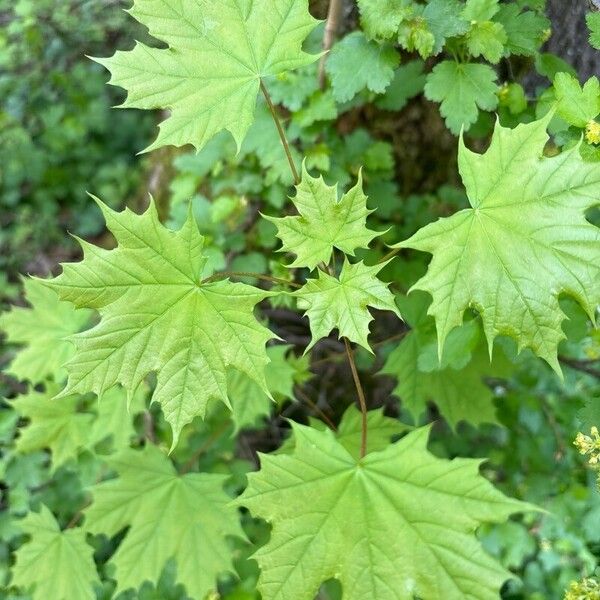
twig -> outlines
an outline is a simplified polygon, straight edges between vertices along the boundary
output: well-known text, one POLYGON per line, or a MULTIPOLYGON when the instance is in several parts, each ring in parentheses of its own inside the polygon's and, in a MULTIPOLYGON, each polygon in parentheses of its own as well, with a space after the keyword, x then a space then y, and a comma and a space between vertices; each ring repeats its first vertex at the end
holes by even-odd
POLYGON ((337 431, 337 427, 333 422, 319 406, 311 400, 305 392, 298 386, 296 389, 297 394, 302 400, 304 402, 318 414, 321 418, 333 431, 337 431))
POLYGON ((590 363, 596 362, 598 361, 588 361, 575 359, 563 356, 559 356, 558 361, 574 369, 600 379, 600 369, 590 366, 590 363))
POLYGON ((366 455, 367 447, 367 409, 365 397, 356 366, 351 345, 347 338, 343 337, 344 341, 346 352, 352 373, 359 401, 362 416, 361 437, 360 458, 362 458, 366 455))
POLYGON ((268 92, 261 79, 260 84, 261 90, 265 98, 274 121, 289 164, 295 183, 297 186, 301 181, 292 157, 289 145, 280 120, 275 107, 268 92))
POLYGON ((330 0, 326 24, 324 34, 322 46, 324 54, 321 56, 319 64, 318 75, 319 87, 324 90, 325 84, 325 64, 327 59, 327 55, 333 44, 339 27, 342 12, 343 0, 330 0))

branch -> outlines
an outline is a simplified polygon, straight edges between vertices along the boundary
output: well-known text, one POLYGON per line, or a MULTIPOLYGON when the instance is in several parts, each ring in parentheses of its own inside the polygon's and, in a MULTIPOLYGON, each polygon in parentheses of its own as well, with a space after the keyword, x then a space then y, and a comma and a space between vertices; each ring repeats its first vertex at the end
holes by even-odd
POLYGON ((345 348, 355 385, 359 401, 362 416, 361 437, 360 458, 362 458, 366 455, 367 447, 367 409, 365 397, 356 366, 351 345, 347 338, 344 337, 345 348))
POLYGON ((324 90, 325 84, 325 65, 328 53, 332 46, 336 36, 339 27, 343 5, 343 0, 330 0, 328 13, 322 45, 324 54, 320 58, 318 74, 319 87, 324 90))

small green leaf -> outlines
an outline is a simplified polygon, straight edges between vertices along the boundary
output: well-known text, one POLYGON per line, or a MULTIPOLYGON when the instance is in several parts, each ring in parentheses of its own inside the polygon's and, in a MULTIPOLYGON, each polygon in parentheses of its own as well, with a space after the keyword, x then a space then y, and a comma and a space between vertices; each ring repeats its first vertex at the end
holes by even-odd
POLYGON ((334 99, 338 102, 346 102, 350 100, 358 93, 365 88, 376 93, 383 93, 392 80, 394 72, 400 61, 399 55, 390 45, 381 45, 366 38, 362 32, 353 32, 345 37, 333 47, 326 64, 326 70, 331 79, 334 99))
POLYGON ((489 21, 500 10, 498 0, 467 0, 462 16, 466 21, 473 22, 478 22, 489 21))
POLYGON ((312 339, 306 351, 313 347, 317 341, 327 336, 336 327, 340 337, 345 337, 371 351, 368 341, 369 325, 373 319, 367 307, 391 311, 401 318, 392 294, 385 283, 379 280, 376 276, 386 263, 368 267, 361 262, 352 265, 345 259, 339 279, 318 270, 318 279, 309 279, 301 289, 293 294, 298 297, 298 307, 305 310, 310 322, 312 339))
POLYGON ((474 23, 466 36, 468 51, 475 57, 483 56, 488 61, 495 64, 499 62, 502 57, 504 50, 504 45, 507 40, 507 36, 502 24, 488 21, 474 23))
POLYGON ((273 525, 270 539, 254 556, 261 569, 258 587, 264 600, 312 600, 325 580, 335 578, 341 583, 345 600, 407 600, 414 597, 434 599, 459 598, 498 599, 500 585, 512 575, 484 552, 473 531, 483 522, 502 522, 516 511, 531 510, 531 506, 505 497, 478 473, 480 461, 467 459, 440 460, 427 451, 428 428, 418 429, 381 452, 372 452, 360 460, 355 459, 329 430, 321 431, 294 424, 295 448, 293 454, 261 455, 261 471, 249 474, 249 486, 237 502, 273 525))
POLYGON ((430 100, 441 102, 440 111, 445 120, 448 127, 453 133, 458 134, 462 128, 467 130, 477 119, 479 113, 478 109, 491 111, 495 109, 498 103, 496 82, 497 76, 495 72, 489 65, 469 63, 457 63, 453 61, 443 61, 436 66, 428 76, 425 88, 425 96, 430 100))
POLYGON ((469 23, 462 17, 462 4, 455 0, 431 0, 425 7, 422 14, 428 25, 429 31, 433 34, 435 41, 432 52, 435 55, 440 54, 447 39, 453 37, 461 35, 467 32, 469 28, 469 23))
POLYGON ((32 600, 95 600, 97 596, 94 590, 95 584, 100 584, 93 558, 94 549, 86 543, 85 534, 81 529, 70 529, 61 531, 52 513, 43 504, 39 513, 29 513, 19 524, 23 532, 31 536, 31 540, 27 542, 17 550, 13 574, 12 584, 27 590, 33 589, 32 600))
POLYGON ((379 38, 388 39, 395 36, 402 21, 412 13, 412 0, 358 0, 358 5, 361 17, 361 22, 365 31, 370 38, 379 38))
POLYGON ((353 257, 356 248, 366 248, 374 238, 381 235, 366 228, 366 217, 372 212, 366 208, 367 198, 362 191, 362 177, 360 173, 356 185, 338 200, 337 186, 327 186, 322 178, 312 178, 303 164, 302 181, 297 187, 297 194, 292 200, 300 215, 280 218, 267 216, 265 217, 277 226, 278 231, 277 235, 282 241, 281 251, 296 253, 296 259, 288 266, 293 267, 307 267, 312 270, 320 263, 329 263, 334 247, 353 257))
POLYGON ((502 4, 499 11, 494 17, 495 22, 502 24, 506 33, 507 38, 506 43, 506 48, 509 53, 515 55, 534 56, 543 42, 549 31, 550 23, 547 18, 535 12, 528 10, 520 13, 520 7, 515 4, 502 4))
POLYGON ((387 110, 398 111, 402 110, 409 100, 423 91, 426 80, 426 76, 423 71, 423 62, 419 60, 415 60, 400 66, 395 72, 393 80, 383 96, 376 100, 376 105, 380 108, 387 110))
POLYGON ((592 77, 581 87, 577 79, 566 73, 558 73, 554 80, 554 86, 558 103, 557 108, 559 115, 571 125, 582 128, 584 127, 600 113, 600 83, 596 77, 592 77))
POLYGON ((167 561, 174 558, 177 566, 177 581, 185 586, 188 595, 194 598, 203 598, 216 587, 217 575, 233 571, 232 557, 226 537, 235 536, 244 539, 236 509, 230 506, 230 498, 222 489, 227 476, 204 473, 178 474, 167 457, 156 446, 148 445, 142 451, 128 450, 106 460, 116 471, 120 477, 96 485, 91 489, 93 503, 85 512, 85 530, 95 534, 102 534, 112 537, 127 528, 127 532, 108 563, 115 566, 117 586, 115 595, 129 588, 135 589, 146 580, 156 583, 167 561))

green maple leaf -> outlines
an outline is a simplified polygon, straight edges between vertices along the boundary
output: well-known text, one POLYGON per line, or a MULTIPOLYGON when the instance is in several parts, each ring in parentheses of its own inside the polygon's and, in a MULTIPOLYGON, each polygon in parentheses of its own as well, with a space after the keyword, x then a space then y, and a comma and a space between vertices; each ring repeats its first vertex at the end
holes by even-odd
POLYGON ((161 124, 159 137, 147 150, 166 145, 180 146, 192 143, 199 151, 215 134, 225 129, 231 132, 239 148, 252 122, 261 80, 311 63, 319 57, 302 52, 302 43, 318 22, 309 15, 307 0, 274 0, 270 2, 259 0, 193 0, 135 0, 130 13, 149 30, 150 34, 169 45, 167 49, 152 48, 140 43, 131 51, 117 53, 110 59, 95 59, 111 71, 110 83, 125 88, 129 94, 122 107, 148 109, 170 109, 170 117, 161 124))
POLYGON ((393 37, 397 34, 398 28, 402 21, 412 14, 412 0, 358 0, 358 5, 361 17, 361 22, 365 31, 370 38, 379 38, 388 39, 393 37))
POLYGON ((389 290, 386 284, 379 280, 376 276, 387 263, 367 267, 363 262, 352 264, 345 259, 339 278, 334 277, 320 270, 318 272, 318 279, 309 279, 303 287, 293 294, 298 297, 298 306, 306 311, 305 315, 309 318, 312 339, 306 351, 310 350, 317 341, 327 336, 336 327, 340 337, 345 337, 371 351, 368 341, 369 325, 373 319, 367 307, 391 311, 401 318, 395 303, 394 296, 389 290))
POLYGON ((565 317, 558 303, 558 294, 568 294, 578 301, 591 319, 600 301, 600 230, 586 220, 585 211, 598 204, 597 186, 600 182, 600 165, 582 161, 578 146, 550 158, 541 156, 548 137, 546 130, 550 115, 541 120, 509 130, 497 124, 489 148, 485 154, 479 155, 467 149, 461 140, 459 150, 459 167, 471 207, 427 225, 398 247, 411 247, 434 255, 427 273, 414 287, 429 293, 434 298, 429 312, 435 319, 438 335, 438 346, 441 350, 450 331, 461 324, 465 309, 471 306, 480 312, 490 351, 497 335, 508 335, 517 341, 519 349, 529 347, 560 373, 557 357, 557 344, 564 336, 560 326, 565 317))
POLYGON ((582 88, 576 78, 567 73, 557 73, 554 79, 554 87, 556 92, 557 106, 557 110, 560 116, 571 125, 581 128, 584 127, 600 113, 600 83, 595 76, 590 78, 582 88))
POLYGON ((81 529, 69 529, 62 532, 51 512, 43 504, 39 513, 30 513, 18 523, 23 532, 31 535, 31 540, 22 545, 16 552, 16 562, 13 568, 12 584, 28 590, 33 589, 31 596, 34 600, 95 600, 97 596, 94 590, 94 584, 100 584, 93 558, 94 549, 86 543, 85 534, 81 529))
POLYGON ((278 345, 267 348, 267 354, 270 360, 266 375, 266 382, 271 398, 256 383, 239 371, 229 372, 228 387, 232 409, 232 417, 236 431, 257 425, 263 417, 270 416, 273 405, 273 400, 280 403, 287 399, 294 399, 293 389, 297 378, 304 376, 304 370, 299 371, 298 366, 287 360, 286 355, 290 349, 290 345, 278 345))
POLYGON ((475 22, 467 34, 466 39, 469 52, 475 57, 483 56, 488 61, 495 64, 499 62, 503 55, 504 50, 504 46, 507 41, 507 36, 502 24, 491 21, 475 22))
POLYGON ((500 585, 511 575, 483 551, 473 531, 483 522, 502 522, 513 512, 531 509, 529 505, 505 497, 478 473, 480 461, 468 459, 440 460, 426 450, 428 428, 418 429, 383 451, 370 453, 358 461, 335 438, 331 431, 320 431, 294 424, 295 450, 293 455, 261 455, 261 471, 250 474, 248 488, 237 502, 272 524, 271 539, 254 556, 261 569, 258 587, 264 600, 313 600, 322 581, 335 577, 342 584, 344 600, 410 600, 415 597, 432 599, 461 598, 498 599, 500 585))
POLYGON ((89 321, 92 313, 87 310, 77 310, 69 303, 60 301, 56 294, 40 281, 28 279, 23 281, 25 296, 32 308, 15 307, 11 311, 0 316, 0 327, 6 334, 8 343, 25 344, 10 365, 8 372, 20 380, 28 380, 34 384, 41 383, 50 377, 57 381, 62 381, 66 376, 64 366, 74 353, 74 345, 65 339, 82 329, 89 321))
POLYGON ((366 88, 375 93, 383 93, 393 79, 394 71, 400 61, 399 55, 390 45, 381 45, 366 38, 362 32, 353 32, 345 37, 334 46, 327 60, 326 71, 330 77, 335 100, 339 102, 346 102, 352 99, 357 93, 366 88))
POLYGON ((586 21, 589 31, 590 29, 589 41, 590 45, 595 48, 600 49, 600 12, 591 12, 586 14, 586 21))
POLYGON ((520 7, 515 4, 502 4, 498 13, 494 16, 494 20, 503 25, 507 37, 506 46, 507 51, 511 54, 529 56, 533 56, 537 53, 539 46, 543 43, 545 35, 550 26, 549 20, 543 16, 533 11, 528 11, 520 12, 520 7))
POLYGON ((485 348, 479 342, 479 328, 474 320, 451 332, 447 339, 441 364, 437 364, 437 358, 434 321, 426 313, 429 302, 428 296, 422 292, 413 292, 409 296, 397 299, 402 313, 411 330, 387 358, 381 372, 397 378, 397 384, 393 392, 417 421, 426 409, 428 401, 433 401, 452 429, 462 420, 477 426, 482 423, 497 423, 492 390, 483 382, 484 376, 504 377, 508 371, 505 361, 497 356, 491 364, 485 348))
POLYGON ((81 263, 63 265, 63 274, 47 283, 58 292, 61 298, 77 305, 98 309, 102 318, 98 325, 72 338, 78 351, 68 365, 69 379, 61 396, 92 391, 99 395, 120 382, 131 397, 149 372, 157 372, 157 382, 152 401, 161 403, 166 420, 172 425, 175 445, 182 427, 198 415, 204 416, 208 399, 219 398, 228 405, 226 374, 228 366, 242 371, 266 391, 264 369, 268 361, 264 345, 273 335, 253 316, 253 309, 268 293, 248 285, 226 281, 202 283, 202 274, 207 258, 203 252, 204 239, 199 233, 191 212, 182 228, 175 233, 161 225, 153 202, 145 213, 138 215, 128 210, 117 213, 98 201, 110 230, 118 242, 116 249, 106 250, 82 242, 85 257, 81 263))
POLYGON ((113 536, 128 527, 128 531, 109 562, 115 567, 117 585, 116 594, 129 588, 136 588, 146 580, 156 583, 167 561, 174 558, 177 564, 177 581, 185 585, 188 595, 194 598, 203 598, 216 587, 216 578, 222 572, 233 571, 232 556, 226 536, 244 537, 236 509, 230 506, 230 498, 222 489, 227 476, 203 473, 178 474, 167 457, 156 446, 146 446, 142 451, 128 450, 107 459, 108 464, 117 471, 119 477, 99 484, 92 488, 93 503, 85 512, 85 529, 92 533, 113 536))
POLYGON ((25 395, 17 397, 12 403, 13 408, 22 417, 29 419, 30 424, 19 430, 20 434, 16 441, 16 452, 27 454, 38 450, 49 449, 52 455, 52 462, 54 469, 72 458, 75 459, 83 447, 87 446, 90 429, 95 418, 90 412, 82 412, 78 410, 82 402, 81 395, 72 395, 57 399, 53 397, 58 390, 50 385, 47 392, 39 392, 33 391, 25 395))
POLYGON ((299 212, 299 216, 289 216, 281 218, 266 216, 266 218, 277 226, 277 235, 282 241, 281 251, 296 253, 296 258, 288 267, 307 267, 312 270, 320 263, 329 263, 334 247, 353 257, 356 248, 366 248, 374 238, 382 234, 366 229, 366 218, 372 211, 366 208, 367 198, 362 191, 362 177, 360 173, 356 185, 338 200, 337 186, 327 186, 322 177, 316 178, 311 177, 304 164, 301 183, 296 187, 297 193, 291 200, 299 212))
POLYGON ((428 76, 425 88, 425 96, 430 100, 441 102, 440 111, 445 120, 448 127, 453 133, 458 134, 462 127, 466 130, 478 119, 479 109, 490 111, 495 109, 498 103, 497 91, 498 87, 496 83, 497 76, 495 72, 489 65, 469 63, 458 63, 454 61, 444 61, 435 66, 433 70, 428 76))

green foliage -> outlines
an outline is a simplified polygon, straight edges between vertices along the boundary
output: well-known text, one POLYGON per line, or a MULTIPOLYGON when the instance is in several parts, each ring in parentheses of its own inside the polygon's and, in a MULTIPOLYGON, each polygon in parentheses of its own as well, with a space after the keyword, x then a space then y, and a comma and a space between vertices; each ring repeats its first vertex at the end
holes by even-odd
POLYGON ((597 80, 579 86, 580 76, 562 58, 539 51, 550 32, 542 0, 358 0, 358 12, 343 12, 330 51, 331 25, 317 22, 328 4, 286 0, 134 0, 131 20, 111 2, 21 0, 0 9, 0 88, 8 100, 0 116, 2 211, 2 261, 45 277, 26 279, 23 299, 13 269, 0 273, 0 300, 17 305, 0 317, 0 474, 0 585, 7 600, 44 597, 134 600, 423 598, 495 598, 536 600, 594 593, 600 549, 600 512, 594 471, 599 448, 600 338, 594 322, 599 301, 598 172, 600 133, 597 80), (106 91, 102 69, 82 55, 106 56, 117 50, 112 59, 99 59, 128 94, 125 106, 152 109, 143 119, 134 111, 107 112, 124 95, 106 91), (133 154, 148 143, 148 124, 163 119, 154 154, 138 163, 133 154), (55 248, 57 218, 63 226, 94 241, 55 248), (110 204, 84 202, 83 188, 100 193, 110 204), (56 279, 45 279, 59 259, 67 261, 56 279), (115 210, 125 198, 135 212, 115 210))
POLYGON ((97 326, 74 337, 77 354, 68 365, 69 379, 61 396, 92 391, 100 396, 117 383, 123 384, 131 398, 148 372, 157 370, 157 384, 153 400, 161 404, 167 420, 172 426, 175 445, 182 428, 197 415, 204 416, 209 399, 218 398, 227 404, 227 367, 233 367, 243 372, 266 391, 264 369, 268 361, 264 345, 273 335, 255 319, 252 308, 268 294, 245 284, 226 281, 204 282, 202 277, 207 258, 203 253, 203 241, 191 214, 178 232, 171 231, 161 225, 153 203, 142 216, 127 211, 116 213, 98 201, 109 228, 120 245, 109 251, 81 242, 85 253, 83 262, 65 265, 62 275, 48 283, 56 290, 61 298, 82 307, 99 309, 103 319, 97 326), (122 368, 132 359, 137 363, 134 370, 122 368))
POLYGON ((19 522, 19 526, 23 532, 31 536, 31 540, 23 545, 16 553, 16 561, 13 572, 13 583, 27 589, 33 589, 32 600, 40 600, 51 597, 57 600, 95 600, 94 585, 100 583, 93 559, 93 550, 86 542, 84 531, 74 529, 61 531, 51 512, 43 504, 39 513, 29 513, 26 518, 19 522))
POLYGON ((591 12, 586 15, 586 22, 590 32, 589 39, 590 44, 596 49, 600 49, 600 13, 596 12, 591 12))
POLYGON ((321 433, 295 424, 295 447, 293 455, 262 456, 261 472, 249 475, 249 486, 238 502, 271 523, 273 528, 269 542, 254 555, 262 570, 258 585, 264 599, 284 598, 313 599, 323 581, 333 577, 341 581, 347 599, 380 598, 441 597, 439 590, 482 598, 496 598, 500 586, 509 574, 483 552, 472 531, 481 522, 503 520, 513 512, 529 509, 527 505, 505 498, 477 474, 478 461, 456 459, 451 463, 437 459, 426 450, 427 429, 417 430, 381 452, 373 452, 357 462, 328 430, 321 433), (342 527, 350 518, 353 527, 342 527))
POLYGON ((598 203, 592 191, 600 178, 600 170, 596 164, 583 162, 577 147, 554 157, 540 157, 547 139, 547 118, 510 130, 497 125, 489 149, 480 156, 461 145, 459 151, 459 167, 472 207, 427 226, 398 246, 414 248, 434 255, 427 274, 415 286, 431 294, 434 300, 429 310, 436 322, 440 355, 449 332, 462 323, 464 311, 471 306, 480 312, 490 351, 497 335, 508 335, 517 340, 519 349, 529 347, 560 373, 557 352, 558 344, 564 335, 560 328, 564 315, 558 303, 558 293, 567 293, 576 299, 591 317, 600 300, 598 281, 600 258, 599 231, 585 219, 585 211, 598 203), (535 223, 546 223, 542 229, 536 228, 535 223))
POLYGON ((124 107, 149 109, 156 108, 169 108, 172 114, 161 126, 158 138, 147 150, 166 145, 194 145, 199 151, 219 130, 228 129, 240 147, 252 123, 256 101, 261 79, 308 64, 316 58, 301 52, 302 42, 317 23, 307 11, 307 1, 278 0, 276 12, 267 4, 254 0, 241 4, 235 0, 212 3, 203 2, 195 7, 192 20, 184 14, 188 9, 181 0, 171 5, 153 0, 137 0, 130 12, 139 22, 148 27, 150 34, 169 45, 169 49, 157 49, 138 43, 133 51, 116 53, 111 59, 95 59, 111 71, 111 84, 127 88, 128 94, 124 107), (198 56, 206 58, 199 66, 198 56))
POLYGON ((328 263, 335 248, 352 257, 356 249, 368 247, 369 243, 379 234, 366 228, 366 219, 370 212, 367 208, 367 198, 363 192, 360 173, 356 185, 338 200, 337 186, 328 186, 322 178, 312 178, 304 167, 301 182, 296 189, 296 196, 291 200, 300 215, 280 218, 274 217, 266 218, 277 226, 277 235, 282 241, 281 251, 291 252, 297 255, 289 267, 307 267, 312 270, 320 263, 328 263))
POLYGON ((318 279, 309 279, 303 287, 295 293, 299 298, 298 307, 306 310, 310 323, 312 339, 307 351, 319 340, 327 336, 334 328, 338 330, 340 336, 371 350, 367 339, 369 334, 369 324, 373 319, 367 307, 391 311, 401 317, 394 301, 394 297, 385 284, 378 279, 377 275, 385 265, 367 266, 360 262, 353 265, 345 260, 338 279, 320 270, 318 272, 318 279))
POLYGON ((88 324, 91 316, 91 311, 75 309, 71 304, 60 301, 57 295, 40 281, 28 279, 23 282, 26 297, 32 308, 14 308, 9 312, 0 315, 0 330, 4 331, 8 342, 25 346, 10 364, 10 373, 19 380, 27 380, 34 384, 41 383, 47 378, 52 378, 60 383, 66 375, 63 367, 73 355, 74 347, 66 338, 78 332, 88 324))
POLYGON ((120 476, 92 487, 93 505, 85 511, 85 531, 112 536, 129 527, 128 531, 109 563, 114 565, 118 592, 130 588, 136 588, 145 580, 156 582, 167 561, 175 557, 177 564, 177 580, 185 585, 188 594, 195 598, 202 598, 213 589, 216 575, 233 568, 231 556, 226 536, 244 537, 235 509, 229 505, 230 497, 223 491, 224 477, 220 475, 192 473, 179 476, 165 455, 155 447, 149 446, 141 451, 127 450, 111 458, 108 463, 120 476))

